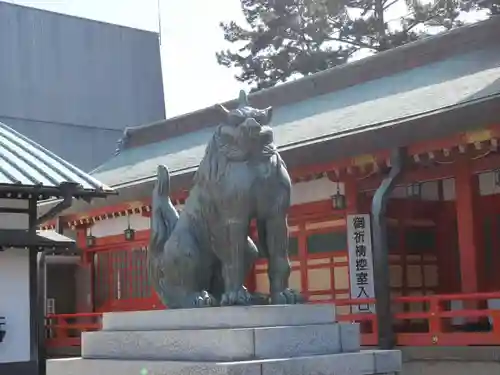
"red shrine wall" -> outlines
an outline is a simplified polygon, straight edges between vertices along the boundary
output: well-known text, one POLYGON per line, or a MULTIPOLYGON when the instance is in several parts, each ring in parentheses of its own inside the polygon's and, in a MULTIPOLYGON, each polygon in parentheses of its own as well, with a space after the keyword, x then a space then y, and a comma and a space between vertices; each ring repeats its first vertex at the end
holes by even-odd
MULTIPOLYGON (((454 179, 421 183, 420 197, 409 197, 410 186, 398 186, 393 193, 388 210, 389 221, 391 285, 393 296, 460 292, 460 282, 455 200, 456 196, 454 179)), ((292 265, 291 286, 302 291, 313 301, 349 298, 349 275, 347 249, 345 211, 337 211, 332 208, 330 197, 337 192, 337 184, 327 178, 294 184, 293 205, 290 211, 290 249, 292 265)), ((138 214, 96 222, 86 233, 98 238, 102 245, 86 249, 87 270, 78 285, 80 289, 91 289, 78 294, 86 297, 79 299, 78 311, 88 311, 93 303, 95 311, 148 309, 161 307, 149 284, 146 272, 146 251, 148 240, 149 218, 138 214), (129 226, 137 231, 135 241, 125 241, 123 231, 129 226)), ((478 182, 479 192, 477 199, 480 240, 481 262, 477 264, 481 272, 480 290, 500 289, 500 277, 494 265, 500 265, 500 253, 493 251, 500 243, 499 231, 494 229, 500 224, 500 187, 496 186, 493 172, 479 174, 478 182)), ((262 292, 268 289, 265 260, 258 260, 254 273, 248 280, 249 287, 262 292)), ((360 213, 369 212, 372 192, 363 192, 356 195, 356 210, 360 213)), ((348 194, 341 183, 338 190, 343 194, 348 194)), ((424 306, 412 306, 417 311, 424 306)))

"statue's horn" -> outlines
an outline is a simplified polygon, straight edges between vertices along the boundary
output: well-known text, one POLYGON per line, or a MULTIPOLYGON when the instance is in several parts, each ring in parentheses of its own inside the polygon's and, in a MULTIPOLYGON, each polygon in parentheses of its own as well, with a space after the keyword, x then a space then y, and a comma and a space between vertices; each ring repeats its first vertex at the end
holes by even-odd
POLYGON ((220 110, 226 115, 229 114, 230 111, 224 106, 221 104, 219 104, 217 105, 220 110))
POLYGON ((242 107, 249 106, 249 104, 246 92, 244 91, 246 90, 240 90, 239 97, 238 102, 239 100, 239 107, 242 107))

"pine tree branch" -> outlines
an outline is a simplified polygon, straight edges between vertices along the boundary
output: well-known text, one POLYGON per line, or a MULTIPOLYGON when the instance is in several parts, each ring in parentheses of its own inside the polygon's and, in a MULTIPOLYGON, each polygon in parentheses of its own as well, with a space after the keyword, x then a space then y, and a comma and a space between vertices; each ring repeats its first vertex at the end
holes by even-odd
MULTIPOLYGON (((429 21, 432 19, 437 17, 437 15, 433 14, 438 8, 443 0, 438 0, 432 7, 428 12, 428 18, 427 16, 425 20, 420 20, 418 21, 416 20, 409 26, 404 30, 407 33, 413 29, 415 27, 421 24, 429 21)), ((410 14, 415 14, 415 12, 411 12, 410 14)))
POLYGON ((330 41, 334 41, 347 44, 361 48, 372 49, 370 50, 378 51, 377 47, 362 42, 345 39, 338 38, 334 37, 327 37, 326 40, 330 41))
POLYGON ((228 51, 217 53, 218 64, 230 67, 236 67, 242 71, 237 77, 238 81, 250 83, 253 91, 273 86, 280 82, 284 82, 296 74, 306 75, 348 62, 360 50, 368 51, 372 54, 405 44, 421 38, 427 34, 426 28, 435 25, 453 28, 462 26, 456 19, 456 14, 467 13, 476 6, 493 9, 500 0, 473 0, 466 4, 452 0, 431 0, 431 4, 417 0, 405 0, 408 10, 403 16, 392 19, 386 19, 390 10, 400 0, 350 0, 341 3, 335 2, 336 6, 320 6, 327 1, 318 2, 316 7, 310 6, 312 0, 240 0, 247 21, 251 20, 249 30, 236 27, 233 23, 225 24, 223 28, 225 39, 234 42, 244 42, 244 47, 238 46, 239 54, 228 51), (388 28, 387 23, 399 23, 399 27, 394 30, 388 28), (350 13, 349 8, 359 9, 361 13, 350 13), (274 15, 273 19, 266 21, 270 12, 274 15))
POLYGON ((388 4, 387 3, 386 1, 384 4, 383 10, 385 11, 393 5, 399 2, 401 0, 394 0, 388 4))

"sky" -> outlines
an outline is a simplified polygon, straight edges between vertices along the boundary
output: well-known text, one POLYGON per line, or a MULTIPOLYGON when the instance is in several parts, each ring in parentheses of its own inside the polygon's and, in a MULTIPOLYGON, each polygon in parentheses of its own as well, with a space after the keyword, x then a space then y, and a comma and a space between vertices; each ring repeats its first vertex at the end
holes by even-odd
MULTIPOLYGON (((239 0, 0 0, 3 1, 106 22, 126 26, 158 32, 161 19, 161 47, 165 100, 167 117, 172 117, 236 98, 240 89, 248 88, 234 78, 236 71, 218 65, 215 58, 215 52, 232 46, 224 40, 222 31, 219 26, 219 22, 233 20, 243 25, 245 21, 242 14, 239 0)), ((392 14, 387 15, 388 19, 397 20, 400 14, 405 12, 404 1, 391 8, 392 14)))

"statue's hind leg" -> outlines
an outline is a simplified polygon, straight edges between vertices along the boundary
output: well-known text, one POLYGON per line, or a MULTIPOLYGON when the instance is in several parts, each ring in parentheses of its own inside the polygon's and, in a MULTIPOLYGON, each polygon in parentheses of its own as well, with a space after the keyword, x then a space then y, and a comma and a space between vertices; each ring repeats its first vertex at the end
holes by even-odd
POLYGON ((158 285, 157 292, 163 304, 170 309, 205 307, 212 307, 217 305, 216 301, 210 293, 204 290, 200 291, 193 291, 185 288, 170 284, 167 279, 162 279, 158 285))
POLYGON ((164 252, 158 260, 153 259, 150 265, 152 280, 155 284, 157 292, 163 303, 171 309, 182 308, 209 307, 216 306, 217 302, 208 291, 210 287, 211 271, 200 255, 200 252, 187 233, 183 233, 183 236, 174 234, 168 241, 164 252))

